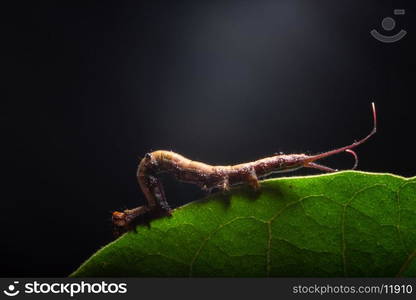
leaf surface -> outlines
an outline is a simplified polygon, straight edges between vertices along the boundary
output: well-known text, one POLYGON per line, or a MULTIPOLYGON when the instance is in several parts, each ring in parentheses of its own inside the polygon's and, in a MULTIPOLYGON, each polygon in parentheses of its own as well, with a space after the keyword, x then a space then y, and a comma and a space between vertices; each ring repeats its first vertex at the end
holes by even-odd
POLYGON ((246 187, 237 188, 226 194, 215 194, 202 200, 192 202, 174 210, 172 217, 153 220, 150 227, 138 226, 137 233, 129 232, 96 252, 71 275, 75 277, 130 276, 185 277, 189 276, 204 277, 265 277, 270 276, 301 277, 373 277, 416 276, 416 177, 408 179, 392 175, 349 171, 315 176, 279 178, 261 181, 261 191, 255 192, 246 187))

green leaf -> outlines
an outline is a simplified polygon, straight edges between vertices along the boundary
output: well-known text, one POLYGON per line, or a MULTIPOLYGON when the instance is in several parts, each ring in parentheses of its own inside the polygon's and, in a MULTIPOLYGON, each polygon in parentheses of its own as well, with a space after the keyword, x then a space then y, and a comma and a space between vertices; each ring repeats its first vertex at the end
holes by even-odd
POLYGON ((175 209, 172 217, 154 220, 149 228, 141 226, 137 228, 137 233, 129 232, 101 249, 77 269, 71 276, 78 277, 125 276, 195 276, 202 277, 221 276, 256 277, 275 276, 332 277, 349 276, 353 277, 416 276, 416 177, 408 179, 392 175, 347 171, 327 175, 281 178, 262 181, 260 192, 255 192, 246 187, 238 188, 227 194, 216 194, 175 209))

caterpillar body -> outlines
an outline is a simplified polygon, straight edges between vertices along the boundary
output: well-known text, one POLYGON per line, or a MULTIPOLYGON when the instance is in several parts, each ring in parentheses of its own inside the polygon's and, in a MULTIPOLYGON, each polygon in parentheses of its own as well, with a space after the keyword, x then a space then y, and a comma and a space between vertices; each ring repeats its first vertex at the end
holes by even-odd
POLYGON ((137 172, 137 180, 147 200, 147 204, 131 209, 127 209, 122 212, 116 211, 112 213, 112 220, 115 228, 128 228, 139 216, 148 215, 158 216, 163 215, 170 215, 171 210, 167 201, 160 178, 161 174, 166 173, 170 174, 179 181, 198 185, 202 189, 206 191, 216 189, 227 191, 233 186, 246 183, 254 189, 259 189, 260 185, 258 179, 276 173, 290 172, 304 167, 316 169, 327 172, 336 172, 337 170, 314 162, 316 161, 342 152, 347 152, 353 155, 355 159, 355 163, 352 169, 356 168, 358 164, 358 157, 352 149, 368 140, 376 131, 377 123, 375 106, 372 102, 373 122, 373 130, 365 137, 349 145, 315 155, 297 154, 280 154, 267 157, 251 162, 227 166, 217 166, 191 160, 175 152, 160 150, 149 153, 140 161, 137 172))

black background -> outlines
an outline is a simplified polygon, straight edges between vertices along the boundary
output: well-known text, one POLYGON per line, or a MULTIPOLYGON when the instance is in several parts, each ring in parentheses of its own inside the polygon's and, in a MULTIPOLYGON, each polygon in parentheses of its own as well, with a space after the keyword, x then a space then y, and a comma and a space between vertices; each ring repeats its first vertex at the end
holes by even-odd
MULTIPOLYGON (((135 181, 135 172, 139 159, 147 152, 159 149, 174 150, 192 159, 214 164, 230 164, 249 161, 281 151, 288 153, 317 153, 347 144, 367 134, 372 127, 370 102, 375 101, 378 110, 379 130, 375 137, 357 149, 360 159, 359 169, 376 172, 391 172, 404 176, 415 176, 414 141, 415 61, 415 7, 412 1, 181 1, 115 2, 89 1, 81 5, 71 2, 33 4, 19 3, 18 7, 2 9, 3 90, 8 101, 1 111, 3 135, 2 150, 3 172, 1 206, 1 234, 0 256, 1 276, 66 276, 100 247, 113 239, 110 218, 112 211, 144 204, 144 198, 135 181), (395 33, 402 28, 409 32, 402 41, 384 45, 370 36, 369 31, 374 28, 385 34, 395 33), (389 15, 398 22, 392 33, 381 29, 381 20, 389 15), (393 16, 394 8, 406 8, 405 16, 393 16)), ((196 187, 166 180, 167 199, 174 208, 204 195, 196 187)), ((338 168, 349 168, 353 162, 346 154, 326 160, 328 165, 338 168)), ((292 175, 318 173, 301 170, 292 175)))

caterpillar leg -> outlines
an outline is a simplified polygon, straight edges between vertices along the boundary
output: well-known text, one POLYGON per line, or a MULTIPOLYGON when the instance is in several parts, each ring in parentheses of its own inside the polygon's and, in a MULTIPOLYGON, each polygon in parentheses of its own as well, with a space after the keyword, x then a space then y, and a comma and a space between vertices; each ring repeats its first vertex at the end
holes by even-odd
POLYGON ((228 176, 225 176, 222 181, 218 186, 218 187, 221 191, 226 192, 230 190, 230 186, 228 176))
POLYGON ((254 169, 252 169, 247 173, 246 178, 247 183, 255 190, 258 190, 260 188, 260 184, 259 183, 258 178, 254 169))

